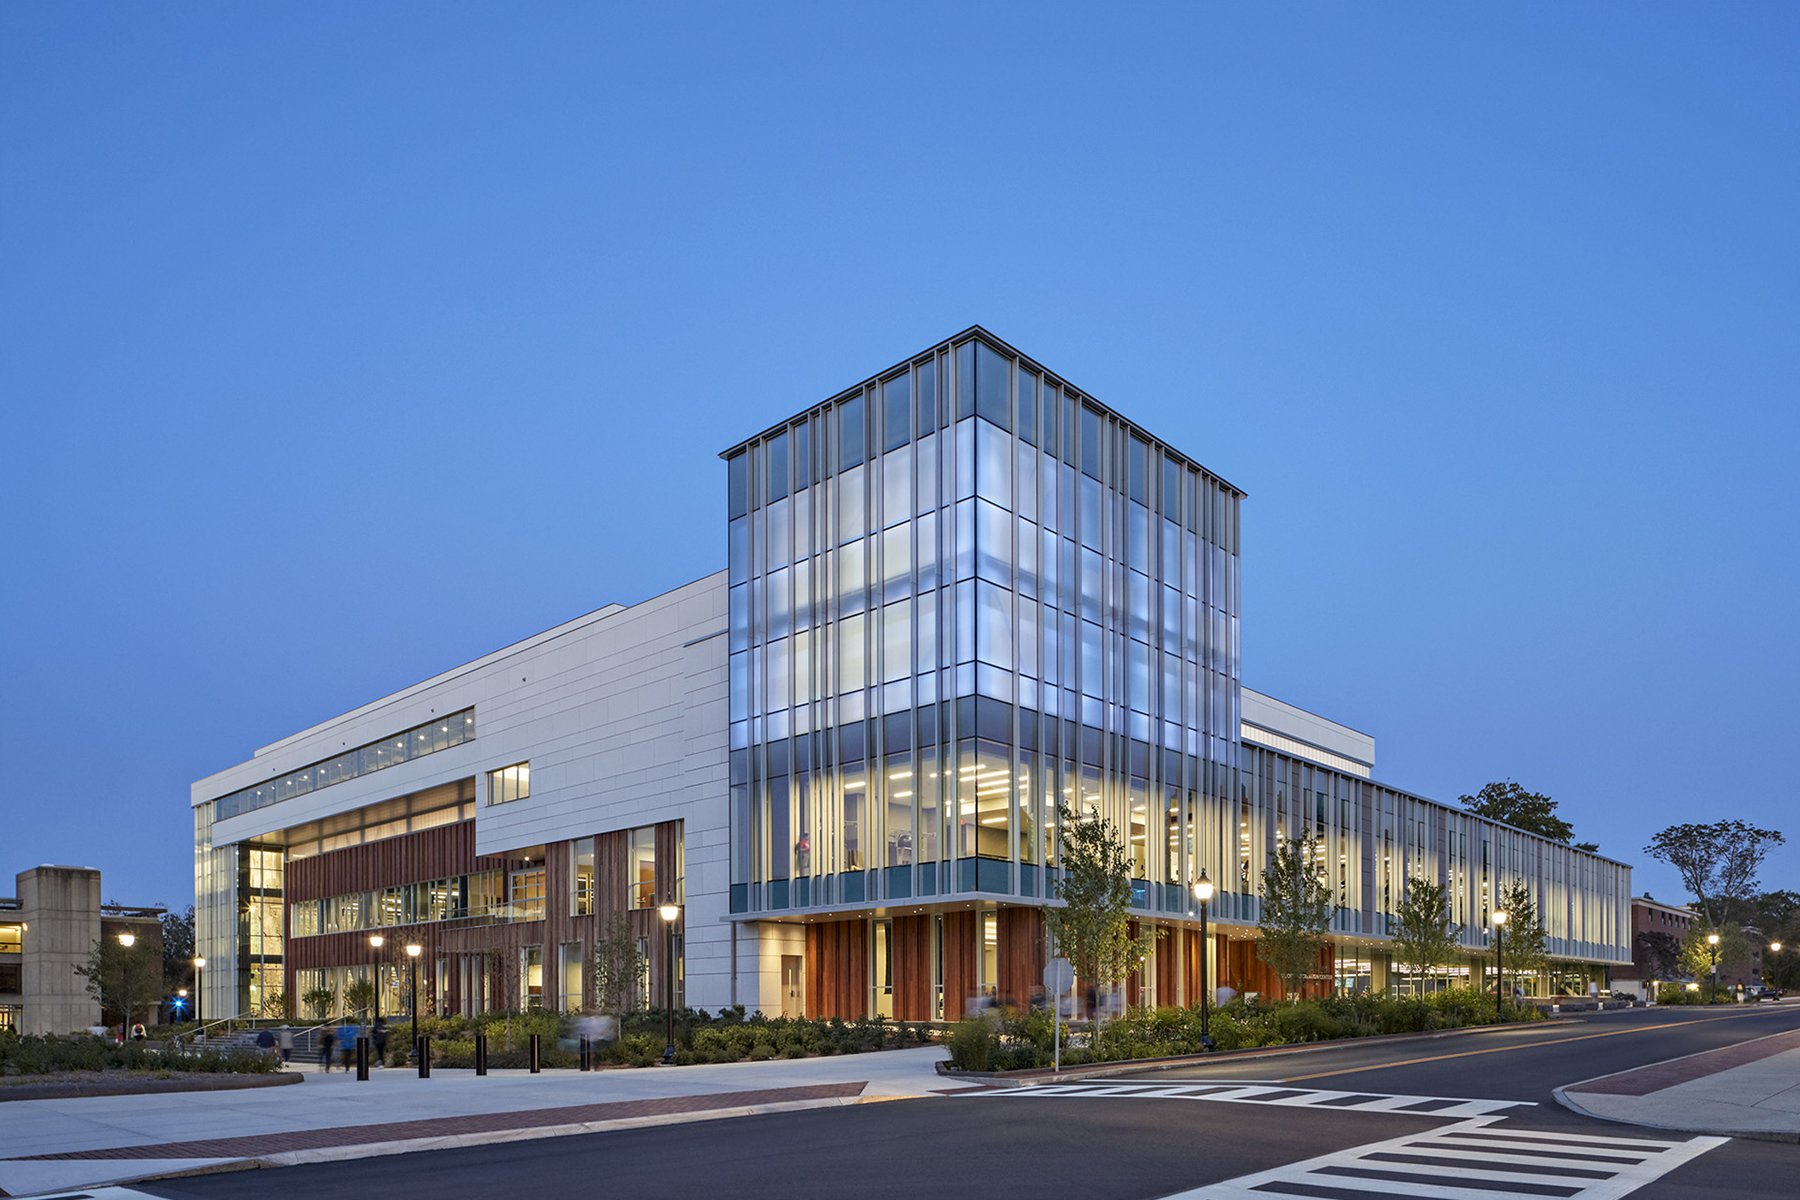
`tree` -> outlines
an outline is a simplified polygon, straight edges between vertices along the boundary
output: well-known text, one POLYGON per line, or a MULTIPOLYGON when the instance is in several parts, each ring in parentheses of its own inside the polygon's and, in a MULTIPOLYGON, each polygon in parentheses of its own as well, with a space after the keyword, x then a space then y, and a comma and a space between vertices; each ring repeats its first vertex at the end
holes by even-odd
POLYGON ((114 938, 93 941, 87 963, 74 967, 75 972, 84 978, 86 990, 102 1007, 104 1020, 117 1016, 123 1025, 130 1026, 134 1016, 142 1016, 159 1002, 163 994, 160 966, 152 947, 142 940, 130 947, 121 946, 114 938))
POLYGON ((1507 912, 1507 920, 1500 934, 1504 973, 1513 977, 1537 971, 1547 963, 1546 945, 1547 939, 1529 888, 1523 880, 1516 880, 1501 887, 1497 893, 1497 911, 1507 912))
POLYGON ((1060 953, 1069 958, 1078 980, 1108 989, 1125 979, 1146 957, 1148 947, 1154 944, 1155 932, 1148 929, 1139 937, 1130 931, 1133 864, 1123 840, 1109 821, 1095 813, 1077 815, 1065 805, 1059 805, 1061 875, 1055 889, 1062 906, 1045 909, 1045 921, 1060 953))
POLYGON ((193 961, 195 953, 195 909, 189 904, 183 913, 164 912, 159 919, 161 927, 163 987, 169 991, 193 987, 195 983, 193 961))
POLYGON ((1435 968, 1449 963, 1458 949, 1461 926, 1450 919, 1448 885, 1423 876, 1417 876, 1408 880, 1397 915, 1393 936, 1394 962, 1404 965, 1416 974, 1427 975, 1435 968))
POLYGON ((1634 939, 1634 957, 1642 967, 1650 979, 1668 979, 1678 974, 1680 961, 1680 941, 1672 934, 1660 931, 1638 933, 1634 939))
MULTIPOLYGON (((1573 834, 1573 826, 1556 815, 1558 804, 1548 795, 1526 791, 1516 781, 1508 780, 1487 783, 1474 795, 1461 795, 1458 800, 1473 814, 1569 845, 1573 834)), ((1593 852, 1599 849, 1594 842, 1576 843, 1575 848, 1593 852)))
POLYGON ((637 1008, 642 1000, 641 981, 647 969, 647 956, 640 951, 628 919, 623 912, 614 912, 595 946, 593 979, 596 1008, 600 1013, 611 1016, 621 1016, 637 1008))
POLYGON ((1716 963, 1722 975, 1734 965, 1746 963, 1752 951, 1749 942, 1739 926, 1728 924, 1714 928, 1697 923, 1688 929, 1679 946, 1679 965, 1683 974, 1706 985, 1715 961, 1714 949, 1707 940, 1709 934, 1717 932, 1720 939, 1716 952, 1716 963))
POLYGON ((1757 889, 1757 872, 1767 853, 1787 840, 1779 831, 1758 828, 1736 819, 1703 824, 1677 824, 1658 832, 1643 852, 1676 868, 1708 927, 1717 928, 1725 923, 1733 908, 1751 897, 1757 889))
POLYGON ((1290 999, 1297 1002, 1302 981, 1315 969, 1325 942, 1324 933, 1329 927, 1333 905, 1331 889, 1315 862, 1323 856, 1320 844, 1311 834, 1282 842, 1262 873, 1262 915, 1257 953, 1281 980, 1290 999))
POLYGON ((347 984, 344 989, 344 1000, 348 1013, 360 1013, 372 1007, 376 993, 373 981, 368 978, 359 976, 347 984))
POLYGON ((337 999, 337 993, 329 987, 319 986, 309 990, 300 996, 301 1002, 310 1011, 314 1021, 324 1021, 329 1017, 337 999))

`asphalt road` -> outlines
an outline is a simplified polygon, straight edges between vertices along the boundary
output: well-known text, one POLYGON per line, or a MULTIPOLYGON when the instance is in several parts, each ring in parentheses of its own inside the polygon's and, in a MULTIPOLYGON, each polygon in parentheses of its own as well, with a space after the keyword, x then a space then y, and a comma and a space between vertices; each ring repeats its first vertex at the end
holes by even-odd
POLYGON ((1314 1159, 1305 1183, 1269 1183, 1253 1194, 1360 1200, 1387 1194, 1383 1179, 1413 1180, 1407 1195, 1552 1196, 1580 1200, 1584 1194, 1704 1200, 1784 1200, 1795 1195, 1800 1149, 1788 1144, 1731 1140, 1672 1168, 1666 1164, 1694 1151, 1685 1137, 1584 1119, 1553 1104, 1553 1086, 1800 1026, 1800 1004, 1731 1015, 1681 1010, 1632 1010, 1550 1028, 1524 1027, 1441 1039, 1333 1046, 1302 1054, 1218 1063, 1077 1085, 1062 1096, 1039 1090, 882 1103, 255 1172, 197 1177, 138 1187, 161 1196, 199 1200, 256 1195, 347 1200, 530 1193, 619 1197, 883 1197, 956 1196, 1153 1200, 1205 1187, 1198 1195, 1230 1194, 1205 1186, 1314 1159), (1312 1106, 1312 1090, 1515 1103, 1473 1118, 1312 1106), (1248 1080, 1284 1082, 1279 1103, 1211 1102, 1212 1086, 1248 1080), (1633 1170, 1655 1178, 1635 1189, 1625 1184, 1633 1170), (1530 1146, 1528 1154, 1490 1152, 1530 1146))

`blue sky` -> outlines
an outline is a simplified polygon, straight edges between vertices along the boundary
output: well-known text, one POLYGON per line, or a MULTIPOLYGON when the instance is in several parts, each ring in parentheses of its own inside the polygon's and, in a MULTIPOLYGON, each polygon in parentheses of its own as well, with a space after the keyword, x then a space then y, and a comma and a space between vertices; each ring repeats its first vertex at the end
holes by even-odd
POLYGON ((0 737, 9 775, 0 877, 44 860, 101 866, 109 899, 185 904, 192 894, 188 784, 287 733, 610 601, 635 601, 724 565, 721 447, 977 321, 1245 487, 1244 682, 1376 734, 1381 779, 1444 801, 1505 775, 1557 797, 1580 835, 1638 866, 1637 887, 1673 897, 1679 884, 1639 850, 1664 823, 1735 815, 1795 836, 1764 870, 1765 884, 1800 888, 1800 826, 1792 793, 1800 504, 1791 460, 1800 440, 1800 9, 1788 4, 1652 5, 101 5, 0 6, 0 383, 6 426, 0 737))

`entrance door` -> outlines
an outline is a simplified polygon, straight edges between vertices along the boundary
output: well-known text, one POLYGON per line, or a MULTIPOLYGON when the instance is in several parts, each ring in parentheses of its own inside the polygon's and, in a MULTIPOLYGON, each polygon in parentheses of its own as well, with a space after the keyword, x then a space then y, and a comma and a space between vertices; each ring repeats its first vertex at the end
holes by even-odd
POLYGON ((804 957, 797 955, 783 955, 781 959, 781 1016, 799 1018, 804 1016, 804 957))

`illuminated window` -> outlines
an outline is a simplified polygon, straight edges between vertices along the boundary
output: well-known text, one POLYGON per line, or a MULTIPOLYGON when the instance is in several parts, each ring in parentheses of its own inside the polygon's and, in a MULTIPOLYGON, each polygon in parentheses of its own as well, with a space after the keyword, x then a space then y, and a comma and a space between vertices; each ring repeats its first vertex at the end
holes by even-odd
POLYGON ((595 841, 592 837, 575 840, 571 845, 570 915, 591 915, 595 910, 595 841))
POLYGON ((659 903, 656 887, 655 832, 653 825, 632 829, 629 834, 627 872, 629 892, 628 907, 636 909, 648 909, 659 903))
POLYGON ((493 805, 507 803, 528 797, 530 793, 530 765, 528 761, 488 772, 488 804, 493 805))
POLYGON ((541 868, 514 872, 510 880, 510 899, 514 918, 518 920, 543 920, 545 913, 546 871, 541 868))

